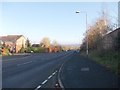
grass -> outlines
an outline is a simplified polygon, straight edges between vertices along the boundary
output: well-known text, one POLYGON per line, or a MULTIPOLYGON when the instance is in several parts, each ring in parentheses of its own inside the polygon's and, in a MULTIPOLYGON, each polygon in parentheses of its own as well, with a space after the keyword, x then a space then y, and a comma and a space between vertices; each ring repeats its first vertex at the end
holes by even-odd
MULTIPOLYGON (((94 51, 90 51, 89 54, 89 58, 90 58, 98 63, 99 63, 108 68, 117 74, 120 74, 120 69, 118 69, 118 64, 120 64, 120 54, 119 56, 118 52, 113 51, 115 52, 111 51, 102 52, 94 51)), ((81 54, 85 56, 85 52, 81 52, 83 53, 81 54)))

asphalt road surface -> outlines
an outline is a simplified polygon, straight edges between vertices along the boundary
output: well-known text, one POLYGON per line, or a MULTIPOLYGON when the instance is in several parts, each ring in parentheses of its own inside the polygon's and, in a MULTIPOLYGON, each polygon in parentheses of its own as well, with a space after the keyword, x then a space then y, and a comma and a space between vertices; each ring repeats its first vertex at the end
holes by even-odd
POLYGON ((3 57, 2 68, 2 87, 5 88, 32 88, 32 90, 38 90, 41 88, 55 88, 55 83, 56 85, 59 81, 60 86, 66 88, 114 88, 118 87, 118 80, 116 75, 109 71, 104 67, 103 67, 96 63, 88 59, 81 56, 80 55, 79 53, 72 51, 67 51, 69 52, 50 53, 44 53, 27 55, 19 56, 3 57))
POLYGON ((61 77, 62 86, 65 88, 118 88, 118 76, 116 75, 108 69, 89 59, 82 56, 81 57, 79 53, 74 53, 73 57, 68 61, 64 64, 61 70, 60 79, 61 77))
POLYGON ((2 68, 2 87, 5 88, 33 88, 37 90, 37 89, 42 88, 55 88, 55 84, 59 81, 57 81, 58 79, 57 74, 62 64, 63 63, 71 57, 73 53, 73 51, 68 51, 70 52, 51 53, 32 54, 30 56, 26 56, 22 55, 18 57, 18 56, 3 57, 2 68))

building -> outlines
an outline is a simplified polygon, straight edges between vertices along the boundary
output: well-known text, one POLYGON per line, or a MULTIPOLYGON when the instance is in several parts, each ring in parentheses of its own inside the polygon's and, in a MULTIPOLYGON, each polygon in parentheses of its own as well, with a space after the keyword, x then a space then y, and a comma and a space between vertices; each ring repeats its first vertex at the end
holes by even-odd
POLYGON ((120 26, 120 12, 119 14, 120 10, 120 0, 118 3, 118 29, 120 26))
POLYGON ((32 47, 40 47, 40 44, 32 44, 32 47))
POLYGON ((0 38, 2 45, 8 47, 9 48, 11 52, 15 52, 18 53, 22 47, 25 48, 26 48, 26 38, 22 35, 9 35, 5 36, 0 36, 0 38))
POLYGON ((114 50, 116 46, 116 44, 114 44, 118 41, 116 41, 118 37, 119 34, 120 36, 120 28, 117 28, 117 29, 109 33, 104 36, 101 44, 99 47, 101 46, 102 48, 106 50, 113 49, 114 50))

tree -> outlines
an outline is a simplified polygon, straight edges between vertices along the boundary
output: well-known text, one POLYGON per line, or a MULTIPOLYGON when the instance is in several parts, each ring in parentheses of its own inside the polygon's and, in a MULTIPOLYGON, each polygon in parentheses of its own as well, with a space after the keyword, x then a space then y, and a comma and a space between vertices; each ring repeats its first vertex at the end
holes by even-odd
POLYGON ((105 34, 112 29, 111 28, 109 25, 110 23, 108 19, 104 13, 103 14, 103 15, 97 19, 95 23, 94 24, 90 26, 87 32, 83 42, 83 45, 81 45, 81 49, 83 50, 87 47, 84 46, 86 46, 86 42, 88 42, 88 48, 91 49, 95 49, 99 48, 99 45, 100 41, 105 34))
POLYGON ((52 43, 52 45, 56 47, 60 45, 58 43, 55 39, 52 43))
POLYGON ((31 46, 30 40, 27 38, 26 42, 26 46, 29 47, 31 46))
POLYGON ((2 47, 6 47, 5 41, 4 43, 3 41, 2 47))
POLYGON ((50 39, 48 37, 44 37, 41 42, 40 44, 42 47, 49 48, 50 46, 50 39))

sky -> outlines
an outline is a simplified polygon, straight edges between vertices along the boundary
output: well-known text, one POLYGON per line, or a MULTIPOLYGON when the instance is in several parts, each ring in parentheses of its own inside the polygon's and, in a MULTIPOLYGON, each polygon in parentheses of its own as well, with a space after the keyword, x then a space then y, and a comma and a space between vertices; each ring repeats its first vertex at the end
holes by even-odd
POLYGON ((108 12, 109 17, 112 23, 116 23, 117 22, 118 12, 118 3, 116 2, 109 2, 105 3, 97 2, 5 2, 1 2, 0 5, 0 25, 1 29, 0 32, 0 36, 7 35, 23 35, 27 38, 33 43, 40 43, 41 40, 45 37, 49 37, 51 41, 51 42, 55 40, 60 44, 81 44, 84 37, 84 35, 86 31, 86 22, 85 13, 79 13, 77 14, 74 12, 79 11, 83 11, 87 13, 87 19, 88 25, 90 25, 94 23, 97 18, 101 16, 101 11, 105 8, 108 12))

